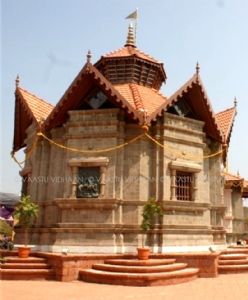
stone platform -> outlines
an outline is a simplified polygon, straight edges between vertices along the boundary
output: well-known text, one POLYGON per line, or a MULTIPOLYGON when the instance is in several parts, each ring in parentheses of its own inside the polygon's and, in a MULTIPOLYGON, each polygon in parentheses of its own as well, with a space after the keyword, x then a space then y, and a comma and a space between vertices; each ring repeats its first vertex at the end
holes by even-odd
POLYGON ((134 259, 130 260, 118 259, 114 259, 110 260, 105 260, 103 264, 93 264, 92 269, 80 270, 79 273, 79 279, 88 282, 119 285, 134 286, 148 286, 176 284, 189 281, 197 278, 197 275, 199 271, 197 268, 188 268, 186 263, 176 263, 176 259, 155 259, 143 260, 145 261, 134 259))
POLYGON ((1 280, 36 280, 34 279, 40 280, 44 279, 49 280, 55 279, 55 274, 54 270, 52 270, 50 265, 48 264, 46 259, 44 258, 31 257, 27 258, 20 258, 16 256, 7 256, 1 264, 0 275, 1 280))
POLYGON ((237 248, 233 247, 235 248, 230 248, 223 252, 222 253, 219 257, 218 264, 218 272, 221 274, 239 273, 243 273, 248 272, 248 247, 241 248, 237 248))

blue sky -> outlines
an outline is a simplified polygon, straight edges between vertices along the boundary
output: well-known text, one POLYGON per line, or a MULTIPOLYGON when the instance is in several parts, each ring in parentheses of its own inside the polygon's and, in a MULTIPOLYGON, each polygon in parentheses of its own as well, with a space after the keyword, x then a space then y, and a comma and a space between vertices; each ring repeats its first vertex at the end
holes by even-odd
MULTIPOLYGON (((163 93, 169 96, 185 82, 190 78, 195 70, 196 61, 199 61, 201 68, 201 76, 215 112, 219 111, 232 106, 234 97, 238 99, 238 113, 233 130, 229 155, 229 170, 235 173, 239 171, 242 176, 248 178, 248 143, 247 139, 248 111, 248 79, 247 75, 248 65, 248 20, 247 16, 248 6, 248 0, 144 0, 140 1, 130 0, 35 0, 1 0, 1 36, 2 40, 1 59, 1 181, 0 191, 5 192, 12 192, 19 193, 20 187, 19 168, 10 157, 13 137, 14 93, 16 75, 20 74, 20 85, 28 90, 54 104, 56 103, 85 63, 88 49, 92 51, 94 63, 104 53, 120 48, 124 45, 126 37, 128 21, 124 18, 138 6, 139 16, 137 32, 137 44, 140 49, 158 59, 164 63, 168 79, 166 84, 163 88, 163 93)), ((22 156, 20 149, 18 157, 22 156)))

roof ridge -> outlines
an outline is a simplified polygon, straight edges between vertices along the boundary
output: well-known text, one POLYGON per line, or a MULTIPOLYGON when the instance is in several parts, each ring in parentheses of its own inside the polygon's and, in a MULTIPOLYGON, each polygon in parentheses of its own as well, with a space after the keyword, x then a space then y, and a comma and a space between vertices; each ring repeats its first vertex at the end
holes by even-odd
POLYGON ((125 49, 127 47, 122 47, 120 48, 119 48, 113 51, 110 51, 104 54, 103 57, 105 57, 116 53, 121 50, 125 49))
POLYGON ((162 63, 159 61, 149 54, 148 54, 145 52, 136 47, 137 48, 135 48, 137 52, 139 52, 144 55, 158 63, 162 63))
POLYGON ((46 100, 45 100, 40 97, 36 95, 21 87, 17 87, 17 90, 21 90, 36 98, 36 99, 41 101, 48 105, 51 105, 49 106, 54 107, 54 105, 50 103, 46 100))
MULTIPOLYGON (((142 56, 144 56, 143 59, 145 59, 153 63, 162 64, 161 62, 156 59, 152 56, 148 54, 136 47, 128 46, 124 46, 124 47, 116 49, 116 50, 108 52, 101 57, 107 57, 107 58, 112 56, 113 55, 117 54, 122 51, 125 50, 127 51, 127 55, 125 56, 134 55, 138 57, 141 56, 140 58, 142 58, 142 56)), ((123 56, 122 54, 121 56, 123 56)))
POLYGON ((138 88, 135 83, 130 83, 129 86, 132 93, 135 105, 137 109, 137 110, 144 109, 144 106, 141 95, 140 94, 138 88))

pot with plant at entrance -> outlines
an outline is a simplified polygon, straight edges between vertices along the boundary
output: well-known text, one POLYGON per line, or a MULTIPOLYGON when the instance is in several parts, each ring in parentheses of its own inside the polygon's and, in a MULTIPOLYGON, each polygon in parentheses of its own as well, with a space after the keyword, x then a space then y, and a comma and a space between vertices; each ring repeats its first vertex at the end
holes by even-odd
POLYGON ((24 245, 19 247, 18 248, 18 256, 21 258, 26 258, 29 256, 31 249, 32 248, 28 246, 29 238, 29 234, 28 230, 33 224, 38 215, 39 206, 32 201, 29 195, 23 195, 20 201, 17 205, 15 209, 14 216, 14 220, 19 227, 24 229, 24 245))
POLYGON ((142 222, 140 226, 140 227, 142 231, 142 247, 138 247, 137 249, 138 253, 138 259, 141 260, 148 260, 149 258, 150 252, 150 248, 146 246, 145 245, 146 238, 147 236, 147 232, 154 226, 156 218, 163 215, 163 213, 162 209, 160 205, 154 198, 150 198, 146 204, 144 205, 142 213, 142 222))

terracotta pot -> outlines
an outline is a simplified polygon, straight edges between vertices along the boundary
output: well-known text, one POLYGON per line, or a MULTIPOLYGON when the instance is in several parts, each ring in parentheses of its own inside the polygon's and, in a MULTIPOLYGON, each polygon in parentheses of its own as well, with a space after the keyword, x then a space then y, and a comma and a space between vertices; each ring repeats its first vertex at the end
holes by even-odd
POLYGON ((150 253, 150 249, 148 248, 137 248, 138 254, 138 259, 141 260, 148 260, 149 258, 150 253))
POLYGON ((24 247, 18 247, 18 256, 21 258, 28 258, 31 250, 31 248, 29 247, 22 246, 24 247))

